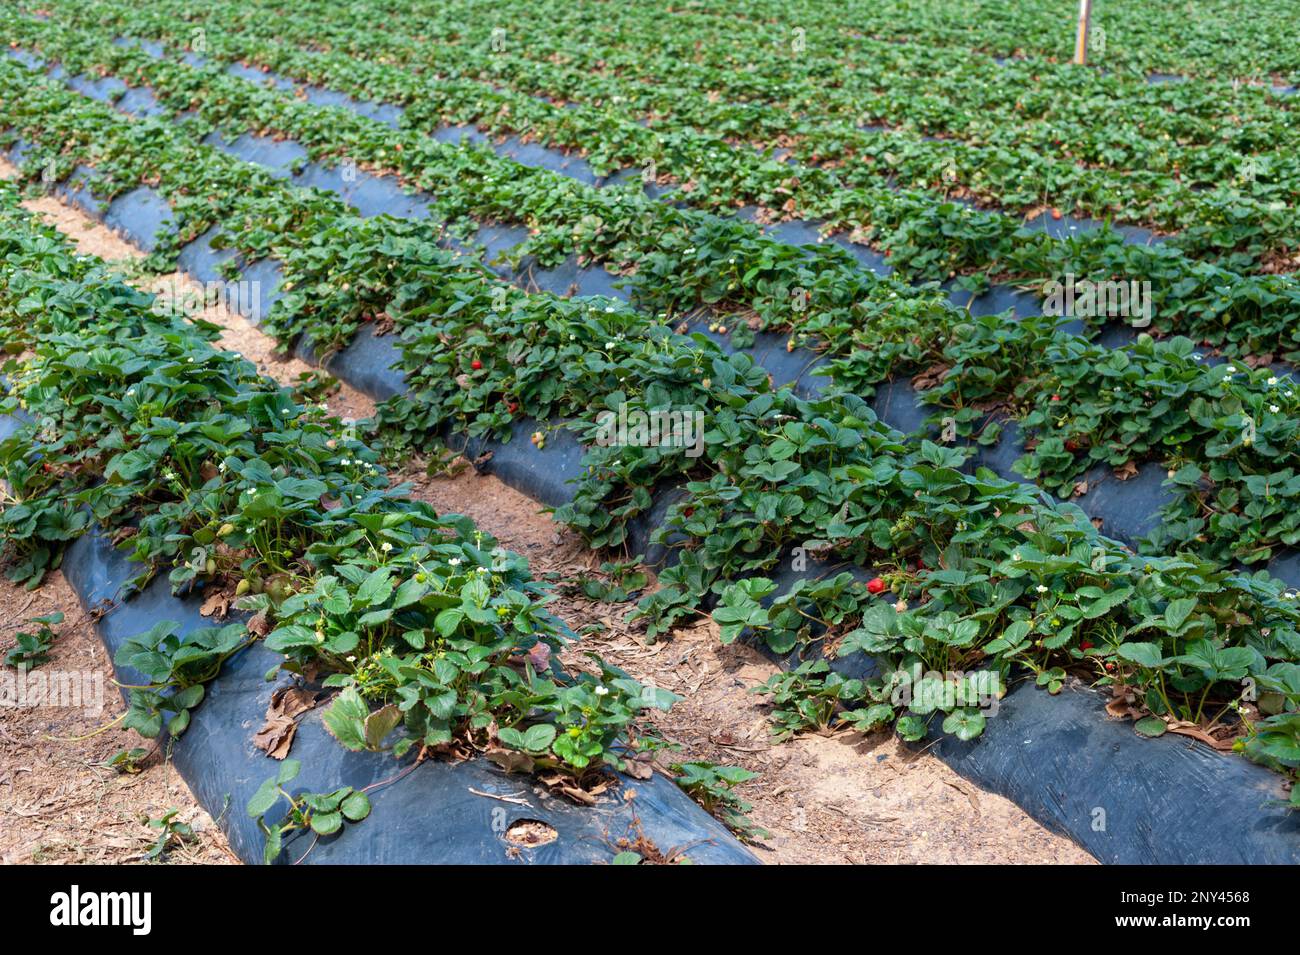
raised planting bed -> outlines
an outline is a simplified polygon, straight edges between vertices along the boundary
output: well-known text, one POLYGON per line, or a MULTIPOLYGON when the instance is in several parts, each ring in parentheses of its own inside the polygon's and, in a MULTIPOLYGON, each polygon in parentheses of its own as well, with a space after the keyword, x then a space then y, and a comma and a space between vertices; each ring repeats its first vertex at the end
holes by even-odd
POLYGON ((223 23, 211 44, 187 50, 171 3, 141 11, 99 0, 88 15, 57 2, 58 17, 7 26, 15 63, 0 63, 0 103, 13 127, 3 138, 25 171, 133 237, 157 271, 177 262, 202 281, 258 280, 264 293, 247 314, 280 344, 381 402, 371 435, 389 453, 457 451, 546 507, 595 549, 654 567, 660 580, 631 614, 654 640, 697 613, 711 612, 724 641, 750 640, 784 665, 766 687, 776 731, 892 728, 1109 862, 1296 862, 1300 711, 1300 523, 1299 405, 1292 374, 1300 293, 1286 265, 1294 250, 1288 106, 1265 91, 1068 69, 1030 57, 1000 64, 962 52, 841 34, 833 10, 809 4, 807 55, 779 56, 784 25, 757 17, 734 45, 697 42, 715 14, 680 10, 681 35, 650 53, 644 13, 614 10, 617 40, 575 47, 563 15, 531 27, 529 50, 512 57, 455 2, 429 15, 416 44, 406 23, 362 43, 348 14, 309 12, 279 33, 231 2, 184 24, 223 23), (1141 322, 1074 305, 1075 290, 1122 277, 1141 322), (721 69, 720 49, 755 60, 754 70, 721 69), (34 79, 28 67, 57 62, 48 73, 77 92, 34 79), (1096 103, 1119 103, 1098 125, 1096 103))
POLYGON ((519 560, 461 519, 446 519, 388 489, 371 450, 343 433, 340 422, 260 378, 239 356, 211 349, 211 332, 166 312, 31 219, 4 186, 5 333, 31 350, 4 403, 7 436, 0 448, 5 477, 19 502, 2 513, 14 576, 34 584, 58 566, 96 622, 130 703, 124 723, 150 737, 164 735, 178 770, 244 861, 420 862, 611 861, 625 849, 696 862, 754 863, 755 859, 669 779, 650 771, 630 720, 642 709, 671 701, 603 665, 599 675, 568 673, 552 655, 572 634, 544 609, 545 595, 519 560))
MULTIPOLYGON (((1234 858, 1249 861, 1294 861, 1300 844, 1295 816, 1287 810, 1280 776, 1172 734, 1158 741, 1140 739, 1129 726, 1106 719, 1100 697, 1071 688, 1058 696, 1019 683, 998 704, 998 715, 986 719, 986 735, 971 743, 940 731, 937 720, 922 730, 922 740, 937 732, 942 742, 931 751, 980 785, 1011 798, 1048 827, 1065 833, 1105 862, 1203 862, 1226 858, 1224 846, 1236 846, 1234 858), (1200 839, 1186 839, 1178 806, 1222 807, 1202 822, 1200 839), (1095 809, 1124 805, 1118 818, 1101 825, 1095 809), (1097 773, 1094 762, 1110 758, 1123 772, 1097 773), (1029 765, 1048 767, 1035 775, 1026 770, 1029 765), (1133 774, 1141 775, 1142 785, 1132 786, 1133 774)), ((541 449, 526 439, 534 422, 519 421, 509 442, 472 442, 467 451, 476 458, 493 452, 487 466, 516 488, 548 506, 561 506, 573 500, 573 480, 581 475, 583 449, 568 431, 559 427, 541 449)), ((399 357, 391 339, 364 328, 352 345, 330 358, 330 370, 378 399, 401 394, 408 390, 400 370, 390 367, 399 357)), ((639 553, 662 521, 668 508, 682 500, 681 491, 661 493, 631 536, 639 553)), ((852 681, 881 673, 881 664, 860 651, 830 657, 831 668, 852 681)), ((835 573, 814 563, 812 570, 788 571, 776 579, 778 596, 799 583, 831 580, 835 573)), ((822 644, 814 641, 779 655, 790 669, 821 658, 822 644)), ((677 559, 671 536, 654 549, 662 566, 677 559)), ((859 583, 871 578, 867 571, 838 568, 851 570, 859 583)), ((750 636, 765 647, 765 637, 750 636)), ((788 555, 778 565, 789 566, 788 555)))

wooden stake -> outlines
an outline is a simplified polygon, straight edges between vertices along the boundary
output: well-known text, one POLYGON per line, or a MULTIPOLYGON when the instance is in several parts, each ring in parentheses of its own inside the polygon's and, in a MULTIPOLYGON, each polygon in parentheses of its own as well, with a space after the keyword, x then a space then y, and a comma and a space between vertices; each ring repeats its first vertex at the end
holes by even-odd
POLYGON ((1090 26, 1092 0, 1080 0, 1074 60, 1074 64, 1082 66, 1087 64, 1087 56, 1088 38, 1090 26))

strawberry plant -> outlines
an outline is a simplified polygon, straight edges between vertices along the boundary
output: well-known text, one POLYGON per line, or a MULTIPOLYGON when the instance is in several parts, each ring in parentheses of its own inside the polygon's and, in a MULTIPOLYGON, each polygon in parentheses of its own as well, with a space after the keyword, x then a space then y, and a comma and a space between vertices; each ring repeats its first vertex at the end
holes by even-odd
POLYGON ((21 669, 29 670, 48 662, 53 643, 57 636, 52 627, 64 622, 64 615, 61 611, 32 618, 27 623, 37 625, 35 632, 20 631, 15 636, 15 644, 5 655, 5 665, 21 669))
POLYGON ((180 810, 172 809, 157 818, 146 816, 140 821, 157 832, 157 838, 144 855, 146 861, 163 861, 169 851, 177 846, 194 840, 196 836, 192 826, 177 819, 180 810))
MULTIPOLYGON (((869 654, 881 676, 848 681, 818 657, 768 683, 778 732, 888 726, 913 741, 932 724, 970 740, 1014 679, 1059 692, 1071 676, 1113 688, 1151 736, 1184 721, 1238 733, 1243 753, 1289 774, 1298 640, 1296 594, 1256 567, 1300 542, 1292 382, 1264 366, 1299 355, 1292 104, 1262 88, 1296 70, 1286 15, 1270 2, 1248 17, 1226 10, 1241 44, 1215 43, 1165 2, 1115 36, 1104 71, 1070 67, 1045 4, 993 5, 980 18, 925 2, 849 6, 807 0, 795 50, 785 10, 674 8, 668 34, 655 4, 604 9, 597 33, 582 8, 522 0, 489 24, 459 0, 410 16, 363 2, 284 18, 261 0, 191 5, 50 1, 50 18, 8 17, 3 38, 26 55, 151 93, 159 115, 135 120, 10 61, 0 62, 1 145, 24 142, 23 176, 33 191, 89 166, 105 199, 148 184, 173 214, 146 269, 169 269, 183 244, 211 230, 235 263, 274 258, 284 278, 264 326, 287 352, 301 340, 322 356, 347 346, 364 327, 392 338, 408 387, 361 430, 381 442, 384 461, 411 449, 440 454, 450 434, 506 439, 525 418, 540 452, 562 427, 587 446, 572 501, 553 513, 606 556, 605 579, 579 583, 593 599, 632 600, 651 640, 709 607, 726 643, 745 637, 782 656, 869 654), (1016 471, 1062 499, 1088 493, 1091 471, 1162 467, 1173 496, 1140 556, 1104 537, 1073 508, 969 466, 970 442, 996 443, 1011 420, 1025 442, 1016 471), (1148 332, 1121 349, 1101 344, 1104 318, 978 316, 952 306, 938 280, 976 291, 1009 282, 1031 291, 1068 278, 1149 283, 1148 332), (388 176, 423 193, 428 218, 359 217, 337 195, 302 188, 214 148, 212 134, 293 140, 314 163, 388 176), (504 265, 599 264, 618 274, 632 302, 545 294, 499 279, 470 241, 484 224, 526 232, 504 265), (702 421, 697 455, 657 442, 602 442, 602 417, 667 413, 702 421), (900 435, 877 420, 866 401, 880 385, 912 375, 940 439, 900 435), (825 357, 823 388, 787 388, 747 351, 768 332, 825 357), (518 136, 585 162, 572 177, 440 135, 461 123, 488 137, 518 136), (632 529, 672 492, 653 545, 672 554, 654 589, 630 568, 632 529), (874 568, 866 584, 847 574, 777 586, 784 563, 812 557, 874 568), (352 97, 349 109, 261 81, 268 71, 352 97), (1141 70, 1191 71, 1198 82, 1148 84, 1141 70), (1158 245, 1133 240, 1129 225, 1162 232, 1158 245), (633 174, 623 185, 588 182, 619 169, 633 174)), ((671 701, 601 664, 572 677, 550 662, 568 636, 524 564, 464 521, 441 517, 390 488, 379 454, 320 408, 317 384, 279 390, 212 344, 216 329, 182 321, 23 219, 5 188, 0 263, 9 411, 31 420, 0 446, 0 470, 14 490, 0 517, 10 576, 34 587, 90 527, 107 528, 150 578, 235 592, 291 675, 319 674, 336 694, 323 719, 349 750, 482 752, 509 768, 559 771, 581 784, 651 744, 633 731, 639 713, 671 701)), ((164 622, 126 646, 120 659, 145 673, 126 720, 149 734, 183 731, 208 679, 253 636, 237 625, 185 635, 164 622)), ((268 792, 291 807, 266 833, 339 826, 352 793, 290 795, 281 782, 268 792)), ((680 764, 691 786, 725 812, 738 777, 706 764, 680 764)))
POLYGON ((674 763, 669 767, 676 776, 677 784, 733 830, 746 839, 754 841, 769 837, 770 833, 750 821, 748 815, 754 807, 734 792, 735 787, 757 778, 757 774, 739 767, 719 765, 707 762, 674 763))
POLYGON ((317 836, 328 836, 339 832, 347 822, 361 822, 371 812, 371 803, 365 792, 345 786, 328 793, 300 792, 292 795, 286 788, 298 775, 302 766, 297 759, 285 759, 276 775, 265 780, 248 802, 246 809, 250 817, 256 819, 266 838, 263 855, 266 864, 274 862, 282 853, 285 836, 296 831, 311 831, 317 836), (282 800, 289 805, 278 815, 270 815, 282 800))
POLYGON ((804 731, 825 732, 835 720, 843 704, 860 698, 862 691, 861 681, 846 679, 836 672, 830 671, 829 664, 822 659, 804 661, 794 670, 775 674, 754 691, 770 697, 772 730, 774 739, 784 739, 804 731))

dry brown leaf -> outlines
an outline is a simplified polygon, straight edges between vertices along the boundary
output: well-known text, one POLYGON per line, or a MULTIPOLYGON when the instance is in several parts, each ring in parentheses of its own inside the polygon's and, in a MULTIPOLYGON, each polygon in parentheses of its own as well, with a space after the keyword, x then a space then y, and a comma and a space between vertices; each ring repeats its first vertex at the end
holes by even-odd
POLYGON ((1117 687, 1111 700, 1107 702, 1105 707, 1108 714, 1114 718, 1135 718, 1142 715, 1142 711, 1134 705, 1134 698, 1125 689, 1117 687))
POLYGON ((200 614, 205 617, 212 617, 217 620, 223 620, 227 614, 232 598, 230 594, 225 592, 211 593, 200 606, 200 614))
POLYGON ((609 787, 608 781, 602 780, 590 789, 584 789, 574 782, 573 778, 556 773, 552 773, 547 775, 539 776, 539 781, 554 793, 561 795, 579 804, 591 806, 596 804, 598 796, 604 793, 609 787))
POLYGON ((278 705, 284 715, 294 718, 314 708, 316 703, 316 695, 313 691, 300 687, 287 687, 277 691, 272 697, 272 706, 278 705))
POLYGON ((559 786, 551 788, 573 801, 579 804, 591 806, 595 805, 597 800, 593 795, 575 786, 559 786))
POLYGON ((931 389, 941 383, 951 370, 950 366, 941 364, 935 364, 913 376, 912 381, 914 388, 922 391, 931 389))
POLYGON ((115 544, 119 544, 124 541, 134 536, 138 533, 138 528, 134 527, 123 527, 116 530, 112 533, 111 538, 115 544))
POLYGON ((288 755, 298 725, 294 720, 280 716, 269 717, 252 739, 253 745, 264 751, 272 758, 282 760, 288 755))
POLYGON ((1168 731, 1194 738, 1219 751, 1232 751, 1235 741, 1231 738, 1220 740, 1203 731, 1197 724, 1184 721, 1179 721, 1168 724, 1168 731))
POLYGON ((253 744, 274 759, 283 760, 289 753, 297 727, 296 717, 315 706, 315 693, 299 687, 283 687, 274 691, 268 705, 264 724, 253 737, 253 744))
POLYGON ((641 780, 646 780, 652 778, 654 770, 654 761, 653 754, 648 752, 639 754, 633 758, 625 760, 624 772, 633 778, 641 780))
POLYGON ((1114 469, 1113 473, 1116 478, 1122 481, 1126 481, 1137 475, 1138 471, 1138 467, 1134 461, 1131 460, 1126 462, 1122 465, 1114 469))
POLYGON ((550 646, 542 642, 538 642, 528 651, 527 658, 532 665, 535 671, 544 672, 550 668, 551 654, 552 652, 550 646))

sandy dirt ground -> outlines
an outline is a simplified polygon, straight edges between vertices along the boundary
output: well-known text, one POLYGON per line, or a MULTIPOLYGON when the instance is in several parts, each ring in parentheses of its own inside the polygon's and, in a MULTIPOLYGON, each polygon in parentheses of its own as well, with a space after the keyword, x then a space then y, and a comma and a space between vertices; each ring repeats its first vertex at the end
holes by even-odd
MULTIPOLYGON (((654 716, 658 732, 681 746, 682 758, 740 765, 761 775, 740 790, 754 806, 753 820, 772 833, 754 849, 768 863, 1091 863, 1093 858, 1068 840, 1048 832, 1006 799, 977 789, 930 755, 907 753, 887 734, 808 736, 775 745, 769 741, 762 698, 749 691, 777 670, 747 646, 722 647, 715 626, 707 618, 656 644, 646 644, 641 633, 623 623, 628 606, 592 602, 581 596, 560 595, 553 608, 575 630, 589 633, 581 643, 641 680, 650 680, 684 697, 669 713, 654 716)), ((5 608, 31 606, 0 615, 0 650, 27 617, 61 608, 68 615, 49 667, 100 673, 106 685, 104 713, 95 716, 40 707, 0 710, 0 859, 6 862, 131 861, 149 845, 151 832, 139 817, 174 808, 195 825, 198 839, 172 853, 172 862, 231 862, 224 837, 157 753, 139 774, 124 776, 101 764, 119 749, 146 744, 117 728, 78 742, 53 742, 49 738, 82 736, 109 722, 121 709, 105 654, 67 585, 56 573, 33 596, 6 584, 0 598, 5 608)), ((466 514, 505 545, 529 557, 535 573, 560 582, 597 569, 598 561, 575 536, 560 529, 532 501, 496 480, 465 468, 430 478, 419 467, 402 476, 413 483, 413 494, 444 512, 466 514)), ((141 256, 134 247, 80 213, 46 197, 27 204, 75 240, 83 251, 126 263, 141 256)), ((276 358, 272 341, 238 316, 216 307, 202 316, 224 327, 223 346, 242 352, 266 374, 288 384, 308 366, 276 358)), ((373 402, 345 386, 327 400, 333 413, 355 420, 372 414, 373 402)), ((170 275, 146 283, 155 288, 182 280, 170 275)))
MULTIPOLYGON (((140 861, 158 834, 143 821, 178 809, 177 820, 190 824, 196 836, 192 842, 177 844, 169 854, 169 862, 233 863, 224 837, 210 816, 198 806, 187 787, 158 751, 151 752, 139 773, 122 773, 107 764, 121 750, 152 747, 152 743, 113 723, 126 710, 102 644, 62 574, 55 573, 32 593, 5 580, 0 581, 0 648, 6 651, 27 618, 62 611, 66 621, 53 628, 57 634, 49 662, 31 672, 47 681, 44 694, 39 687, 6 697, 18 705, 0 707, 0 863, 127 863, 140 861), (78 686, 81 694, 51 694, 48 688, 54 673, 78 686)), ((16 680, 14 670, 6 668, 5 674, 16 680)))

